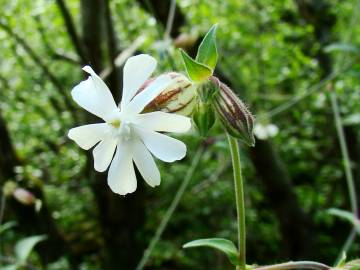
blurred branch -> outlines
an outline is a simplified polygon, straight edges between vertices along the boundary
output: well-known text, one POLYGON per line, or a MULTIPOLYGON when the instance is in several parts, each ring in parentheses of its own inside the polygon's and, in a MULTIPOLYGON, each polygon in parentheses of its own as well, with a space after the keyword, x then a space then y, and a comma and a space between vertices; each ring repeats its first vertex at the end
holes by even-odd
MULTIPOLYGON (((114 61, 115 66, 117 67, 121 67, 129 57, 133 55, 137 50, 144 42, 145 40, 145 36, 139 36, 130 46, 117 55, 114 61)), ((108 78, 112 71, 113 70, 112 67, 109 67, 100 72, 100 77, 104 80, 108 78)))
POLYGON ((76 64, 76 65, 80 64, 80 61, 76 57, 69 55, 64 52, 61 53, 55 50, 49 41, 46 34, 46 31, 41 20, 41 16, 37 14, 34 18, 37 28, 38 31, 45 47, 48 52, 49 55, 55 60, 63 60, 72 64, 76 64))
POLYGON ((119 51, 117 38, 115 32, 111 10, 111 6, 110 0, 106 0, 105 7, 104 6, 105 12, 105 17, 104 15, 107 37, 107 49, 111 71, 109 75, 109 83, 112 87, 111 91, 115 100, 116 101, 120 101, 120 95, 122 95, 121 91, 122 87, 121 88, 122 80, 122 74, 119 70, 115 63, 115 60, 119 51))
POLYGON ((173 17, 171 27, 171 29, 169 24, 169 35, 173 38, 177 37, 180 33, 180 29, 185 23, 186 18, 183 13, 181 13, 179 8, 174 8, 176 7, 171 8, 171 4, 176 6, 176 1, 170 0, 172 1, 156 0, 136 0, 142 7, 156 18, 156 20, 160 22, 162 26, 166 27, 168 25, 169 17, 171 13, 172 8, 174 13, 172 16, 173 17), (170 14, 169 13, 170 10, 170 14))
POLYGON ((227 160, 218 161, 221 165, 211 176, 193 187, 190 191, 194 194, 200 193, 199 192, 203 191, 217 181, 222 174, 229 168, 231 164, 231 160, 227 159, 227 160))
POLYGON ((347 143, 345 138, 343 126, 338 103, 337 96, 335 91, 331 91, 330 95, 330 99, 333 112, 334 116, 337 133, 341 151, 343 159, 343 164, 348 187, 349 191, 351 210, 355 217, 359 217, 357 197, 356 194, 354 180, 351 168, 351 163, 349 155, 347 143))
MULTIPOLYGON (((11 47, 12 50, 15 57, 19 63, 24 69, 25 70, 30 70, 33 68, 27 64, 25 60, 24 62, 23 56, 18 53, 15 42, 11 47)), ((49 98, 50 104, 51 102, 52 107, 58 114, 60 117, 63 110, 61 104, 60 106, 59 102, 54 96, 50 95, 49 98)), ((44 81, 40 78, 36 78, 35 76, 31 75, 30 74, 30 79, 32 82, 40 84, 42 86, 44 86, 44 81)), ((35 109, 39 112, 39 114, 46 118, 47 114, 44 110, 44 108, 40 106, 34 105, 35 109)), ((20 96, 19 95, 18 99, 25 104, 28 103, 26 99, 20 96)), ((7 85, 9 90, 11 89, 9 83, 7 85)), ((26 73, 26 79, 28 75, 26 73)))
POLYGON ((346 71, 347 71, 350 66, 349 64, 347 67, 342 69, 342 70, 335 71, 333 72, 316 84, 312 85, 301 94, 298 95, 285 102, 271 110, 265 113, 260 114, 256 119, 257 121, 261 121, 261 120, 274 117, 291 108, 298 103, 309 96, 313 93, 320 90, 330 82, 337 78, 340 75, 346 71))
POLYGON ((171 0, 170 6, 169 10, 168 15, 165 32, 164 35, 164 40, 166 40, 170 38, 170 35, 172 31, 174 22, 176 7, 176 0, 171 0))
MULTIPOLYGON (((66 26, 67 31, 76 51, 82 62, 85 63, 87 62, 87 58, 83 48, 83 45, 78 35, 70 13, 64 1, 65 0, 56 0, 56 2, 59 8, 66 26)), ((90 28, 89 31, 91 31, 90 28)))
POLYGON ((187 172, 185 177, 178 189, 173 200, 167 210, 156 231, 142 257, 139 263, 136 268, 136 270, 143 270, 148 261, 150 257, 153 250, 159 241, 170 220, 176 209, 182 197, 200 162, 204 149, 204 145, 200 145, 197 150, 192 160, 190 167, 187 172))
MULTIPOLYGON (((334 116, 336 129, 341 151, 347 184, 350 199, 351 211, 357 219, 359 216, 358 204, 353 173, 352 175, 351 163, 348 150, 347 142, 345 138, 344 132, 341 115, 340 116, 339 106, 336 93, 333 89, 331 89, 330 98, 332 109, 334 116)), ((342 254, 347 252, 350 248, 356 236, 356 230, 354 225, 347 238, 337 259, 338 262, 341 258, 342 254)))
POLYGON ((16 41, 20 44, 20 45, 27 53, 30 57, 42 70, 44 74, 52 83, 58 90, 59 92, 63 97, 64 102, 66 106, 70 111, 75 119, 77 119, 76 114, 72 113, 76 110, 75 109, 72 104, 72 102, 68 96, 65 90, 60 82, 56 77, 49 69, 46 65, 42 60, 35 52, 26 41, 17 34, 7 25, 2 21, 0 19, 0 28, 1 28, 10 36, 16 41))

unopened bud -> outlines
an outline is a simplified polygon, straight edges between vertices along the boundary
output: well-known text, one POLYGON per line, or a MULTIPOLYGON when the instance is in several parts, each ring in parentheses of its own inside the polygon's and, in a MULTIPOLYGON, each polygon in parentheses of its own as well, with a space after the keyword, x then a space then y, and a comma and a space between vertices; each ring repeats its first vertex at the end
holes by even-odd
MULTIPOLYGON (((196 101, 195 94, 196 96, 196 86, 185 76, 179 73, 172 72, 167 74, 169 74, 173 81, 169 86, 165 89, 151 102, 145 107, 144 112, 159 111, 170 113, 174 113, 187 116, 193 112, 196 101)), ((151 78, 138 91, 143 91, 148 85, 152 83, 155 78, 151 78)))
POLYGON ((36 199, 34 195, 29 191, 25 189, 21 188, 16 188, 13 193, 13 197, 19 202, 25 205, 30 205, 34 204, 36 199))
POLYGON ((209 79, 218 87, 218 91, 216 91, 213 100, 213 104, 219 118, 229 134, 241 140, 251 146, 255 146, 255 140, 253 132, 254 120, 252 115, 246 106, 236 95, 230 88, 223 83, 219 81, 219 79, 213 76, 209 79))

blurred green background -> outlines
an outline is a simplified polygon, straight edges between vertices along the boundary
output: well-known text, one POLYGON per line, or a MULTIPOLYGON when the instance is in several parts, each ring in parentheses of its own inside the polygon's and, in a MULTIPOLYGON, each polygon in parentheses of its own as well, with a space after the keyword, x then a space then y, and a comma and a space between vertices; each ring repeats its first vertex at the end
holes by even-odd
MULTIPOLYGON (((184 160, 171 164, 158 163, 162 174, 162 184, 154 190, 139 179, 137 192, 124 197, 111 193, 106 182, 106 173, 95 173, 91 153, 82 150, 66 137, 69 128, 82 124, 97 121, 73 102, 70 96, 70 89, 86 77, 80 68, 87 63, 104 76, 116 100, 120 101, 123 63, 131 54, 148 53, 158 59, 157 74, 173 70, 184 72, 178 47, 194 55, 201 39, 213 24, 219 23, 217 36, 220 59, 215 74, 241 97, 255 115, 257 143, 254 148, 242 147, 246 200, 248 263, 266 264, 290 260, 310 259, 333 265, 352 229, 352 225, 326 213, 329 208, 351 209, 347 180, 330 96, 336 99, 349 152, 351 171, 359 195, 360 188, 360 0, 229 0, 223 1, 201 0, 32 0, 0 0, 0 183, 2 187, 0 217, 0 269, 11 263, 19 240, 34 235, 46 235, 47 239, 36 246, 23 269, 118 269, 131 270, 135 268, 190 167, 196 166, 194 175, 145 269, 233 269, 222 254, 206 249, 183 250, 181 246, 190 240, 216 236, 236 240, 236 215, 229 149, 219 127, 215 127, 207 140, 199 138, 195 131, 179 138, 188 145, 188 154, 184 160), (200 147, 203 151, 199 164, 193 164, 193 157, 200 147), (17 223, 7 229, 9 222, 17 223)), ((355 238, 348 252, 348 258, 355 258, 360 253, 360 241, 355 238)))

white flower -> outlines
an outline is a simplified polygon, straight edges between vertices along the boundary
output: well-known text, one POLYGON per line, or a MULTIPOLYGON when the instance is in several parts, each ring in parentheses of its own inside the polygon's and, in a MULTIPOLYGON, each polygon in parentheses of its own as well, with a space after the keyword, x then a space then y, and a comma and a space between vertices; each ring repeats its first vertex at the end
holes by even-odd
POLYGON ((123 195, 134 192, 138 188, 133 164, 133 160, 147 183, 153 187, 160 184, 160 174, 152 155, 165 162, 171 162, 182 159, 186 153, 186 145, 180 141, 158 132, 176 132, 180 133, 188 131, 191 126, 190 119, 183 116, 161 112, 141 113, 145 106, 161 93, 172 81, 169 75, 161 75, 141 92, 136 95, 137 91, 150 76, 156 67, 156 60, 148 55, 142 54, 128 59, 124 67, 122 100, 118 108, 105 82, 87 65, 82 69, 90 74, 89 78, 78 85, 71 92, 73 98, 82 108, 103 119, 105 123, 91 124, 70 129, 68 136, 82 148, 87 150, 97 144, 93 151, 95 171, 104 172, 111 163, 108 175, 108 183, 113 192, 123 195), (113 156, 116 148, 114 159, 113 156))

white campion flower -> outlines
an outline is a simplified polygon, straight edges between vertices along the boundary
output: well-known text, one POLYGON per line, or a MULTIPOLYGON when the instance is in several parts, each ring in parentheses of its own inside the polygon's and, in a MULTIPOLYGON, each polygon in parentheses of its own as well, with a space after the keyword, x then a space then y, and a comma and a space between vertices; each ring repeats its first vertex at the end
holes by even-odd
POLYGON ((106 170, 111 162, 108 174, 108 183, 113 192, 123 195, 134 192, 138 186, 133 165, 133 160, 139 171, 147 183, 153 187, 160 184, 160 174, 152 155, 165 162, 171 162, 182 159, 186 153, 186 145, 180 141, 158 132, 173 132, 182 133, 188 131, 191 126, 190 119, 184 116, 161 112, 160 111, 141 114, 145 106, 160 94, 172 81, 169 75, 161 75, 141 92, 136 94, 139 89, 154 71, 157 63, 155 59, 148 55, 143 54, 136 56, 130 57, 125 64, 123 72, 123 98, 118 108, 109 89, 99 76, 88 65, 82 69, 90 74, 89 78, 74 87, 71 93, 74 100, 87 111, 103 119, 105 123, 90 124, 70 129, 68 137, 73 140, 82 148, 87 150, 98 144, 93 150, 95 170, 102 172, 106 170), (113 156, 116 148, 114 159, 113 156))

